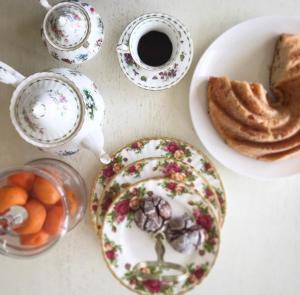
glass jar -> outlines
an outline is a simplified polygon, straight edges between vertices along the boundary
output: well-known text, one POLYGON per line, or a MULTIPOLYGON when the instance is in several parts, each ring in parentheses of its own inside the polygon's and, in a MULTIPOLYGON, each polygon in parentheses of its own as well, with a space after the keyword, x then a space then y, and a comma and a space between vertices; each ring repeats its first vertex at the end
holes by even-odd
MULTIPOLYGON (((25 208, 26 216, 24 221, 20 224, 13 227, 12 230, 4 230, 0 235, 0 254, 11 256, 31 257, 42 253, 58 242, 67 232, 71 230, 83 219, 87 205, 87 193, 85 183, 79 173, 70 165, 59 160, 45 158, 32 161, 28 163, 23 167, 7 169, 4 171, 0 172, 0 218, 11 213, 9 208, 25 208)), ((2 229, 8 228, 2 219, 0 222, 2 229)))

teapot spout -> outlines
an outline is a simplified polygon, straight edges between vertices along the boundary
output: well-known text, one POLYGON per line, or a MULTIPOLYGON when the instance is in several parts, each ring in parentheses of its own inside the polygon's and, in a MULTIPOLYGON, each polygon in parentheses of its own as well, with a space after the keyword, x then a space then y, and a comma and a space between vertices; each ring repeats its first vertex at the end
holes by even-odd
POLYGON ((22 82, 25 78, 23 75, 16 71, 12 68, 6 64, 0 61, 0 82, 2 82, 6 84, 10 84, 14 86, 15 87, 22 82))
POLYGON ((108 153, 107 154, 104 150, 104 138, 103 133, 101 130, 97 130, 97 134, 93 133, 90 134, 84 138, 81 144, 83 147, 89 150, 99 159, 101 163, 105 164, 105 165, 110 163, 111 162, 111 158, 108 153))

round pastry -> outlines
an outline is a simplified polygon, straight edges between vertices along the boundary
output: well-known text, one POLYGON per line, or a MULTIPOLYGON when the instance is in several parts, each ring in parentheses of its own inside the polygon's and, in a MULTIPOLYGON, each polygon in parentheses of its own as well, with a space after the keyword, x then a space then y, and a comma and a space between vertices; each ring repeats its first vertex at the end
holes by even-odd
POLYGON ((155 233, 165 228, 166 223, 170 220, 172 213, 171 207, 168 202, 160 197, 156 196, 150 196, 145 198, 135 213, 134 218, 136 225, 141 229, 147 232, 151 233, 155 233))
POLYGON ((208 111, 214 126, 227 144, 242 154, 261 160, 272 161, 285 158, 300 152, 300 104, 299 100, 300 90, 300 72, 299 68, 300 58, 299 54, 300 42, 300 36, 289 34, 282 34, 277 41, 270 73, 270 87, 271 93, 267 93, 262 84, 231 80, 226 77, 210 77, 208 84, 208 111))
POLYGON ((171 219, 166 229, 165 234, 168 241, 173 248, 175 250, 181 253, 190 253, 198 249, 201 243, 202 237, 200 227, 196 223, 191 217, 187 215, 183 215, 183 216, 171 219))

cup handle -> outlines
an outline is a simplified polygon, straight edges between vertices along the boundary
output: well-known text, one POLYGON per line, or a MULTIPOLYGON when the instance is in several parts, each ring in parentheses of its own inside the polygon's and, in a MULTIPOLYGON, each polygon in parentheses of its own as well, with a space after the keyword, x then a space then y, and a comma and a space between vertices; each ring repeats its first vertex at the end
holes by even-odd
POLYGON ((40 0, 40 4, 45 8, 48 10, 49 10, 53 7, 49 4, 48 0, 40 0))
POLYGON ((129 53, 130 51, 129 46, 124 44, 118 44, 116 50, 118 51, 116 52, 123 53, 129 53))
POLYGON ((86 136, 81 143, 82 147, 89 150, 99 159, 102 164, 108 164, 112 161, 111 160, 110 156, 104 150, 104 138, 102 130, 99 133, 98 131, 96 136, 94 132, 86 136))
POLYGON ((16 87, 18 84, 22 82, 25 78, 25 76, 24 76, 6 64, 0 61, 0 82, 7 84, 10 84, 16 87))

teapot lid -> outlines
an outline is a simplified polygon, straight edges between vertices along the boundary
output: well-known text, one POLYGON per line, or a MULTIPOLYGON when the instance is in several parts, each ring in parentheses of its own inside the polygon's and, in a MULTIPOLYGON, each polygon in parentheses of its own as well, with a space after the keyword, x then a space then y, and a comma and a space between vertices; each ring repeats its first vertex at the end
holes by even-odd
POLYGON ((26 83, 12 100, 11 109, 12 120, 17 130, 25 140, 37 146, 42 147, 46 145, 55 145, 64 141, 71 136, 72 136, 79 126, 82 120, 82 102, 81 97, 76 87, 57 74, 40 73, 32 76, 29 83, 26 83))
POLYGON ((71 49, 78 46, 85 41, 88 36, 90 29, 90 23, 88 15, 83 8, 75 3, 68 3, 64 2, 55 6, 52 10, 49 11, 45 18, 44 25, 44 30, 46 38, 51 42, 53 46, 59 47, 61 49, 71 49))

